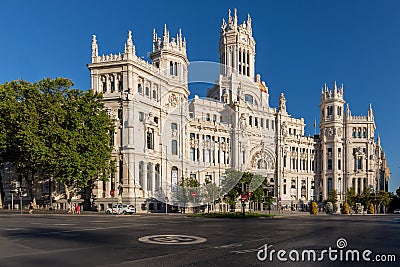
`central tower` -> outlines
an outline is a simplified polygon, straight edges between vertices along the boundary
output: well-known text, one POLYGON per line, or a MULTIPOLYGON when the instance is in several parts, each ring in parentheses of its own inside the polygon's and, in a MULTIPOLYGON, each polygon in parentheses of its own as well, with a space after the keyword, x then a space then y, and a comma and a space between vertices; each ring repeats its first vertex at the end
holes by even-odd
POLYGON ((219 55, 221 67, 221 75, 225 76, 229 76, 233 73, 249 77, 254 80, 255 43, 255 41, 252 35, 252 24, 250 16, 240 25, 238 25, 237 11, 235 8, 234 11, 233 18, 231 15, 231 10, 228 11, 228 23, 223 19, 221 27, 221 30, 219 42, 219 55))

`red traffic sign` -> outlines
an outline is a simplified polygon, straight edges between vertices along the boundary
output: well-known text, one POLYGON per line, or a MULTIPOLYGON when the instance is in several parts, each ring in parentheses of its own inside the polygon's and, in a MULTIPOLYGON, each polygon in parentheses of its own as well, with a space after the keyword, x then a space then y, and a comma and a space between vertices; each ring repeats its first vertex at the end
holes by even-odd
POLYGON ((244 193, 241 197, 241 201, 246 201, 247 199, 247 197, 244 193))
POLYGON ((165 196, 165 201, 169 202, 167 201, 169 200, 167 196, 165 196))
POLYGON ((111 189, 113 190, 110 190, 110 196, 114 197, 115 190, 111 189))
POLYGON ((249 191, 248 194, 249 198, 250 197, 252 196, 252 192, 249 191))
POLYGON ((194 191, 191 193, 193 198, 197 197, 196 196, 196 192, 194 191))

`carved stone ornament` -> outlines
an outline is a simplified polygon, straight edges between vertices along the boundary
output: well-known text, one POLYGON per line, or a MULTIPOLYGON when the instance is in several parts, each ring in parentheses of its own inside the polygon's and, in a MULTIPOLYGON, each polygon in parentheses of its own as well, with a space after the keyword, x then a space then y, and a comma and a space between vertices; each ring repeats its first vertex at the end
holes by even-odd
POLYGON ((337 135, 338 137, 342 137, 343 133, 343 132, 342 128, 338 128, 337 131, 337 135))
POLYGON ((170 106, 174 107, 178 105, 179 104, 179 100, 177 96, 175 94, 171 94, 168 99, 170 106))
POLYGON ((287 136, 288 132, 287 130, 287 126, 286 122, 283 122, 281 128, 281 132, 283 136, 287 136))

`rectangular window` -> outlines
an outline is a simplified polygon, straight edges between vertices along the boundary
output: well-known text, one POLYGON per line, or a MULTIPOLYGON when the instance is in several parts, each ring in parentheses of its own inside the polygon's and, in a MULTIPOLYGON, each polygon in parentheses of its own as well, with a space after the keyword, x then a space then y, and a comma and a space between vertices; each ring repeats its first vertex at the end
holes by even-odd
POLYGON ((271 129, 274 130, 274 126, 275 122, 274 120, 271 120, 271 129))
MULTIPOLYGON (((171 129, 173 130, 177 130, 177 123, 171 123, 171 129)), ((190 134, 191 136, 192 139, 192 133, 190 134)))
POLYGON ((142 122, 143 122, 144 118, 144 113, 143 112, 139 112, 139 121, 142 122))
POLYGON ((286 167, 286 163, 287 157, 288 156, 284 155, 283 160, 283 167, 285 168, 286 167))
POLYGON ((216 115, 213 115, 213 122, 216 122, 217 118, 216 119, 216 115))
POLYGON ((190 159, 191 161, 195 161, 195 148, 190 148, 190 159))
POLYGON ((269 119, 266 119, 266 129, 269 129, 269 119))
POLYGON ((255 118, 254 125, 256 127, 258 127, 258 120, 259 119, 255 118))
POLYGON ((332 178, 328 178, 327 191, 330 192, 331 192, 332 188, 332 178))
POLYGON ((283 186, 283 194, 287 194, 286 185, 285 183, 283 186))
POLYGON ((210 149, 206 149, 205 152, 205 162, 211 162, 211 150, 210 149))
POLYGON ((190 139, 195 139, 195 134, 194 133, 190 133, 190 139))
POLYGON ((264 126, 264 121, 262 117, 260 120, 260 127, 263 128, 264 126))
POLYGON ((206 113, 206 121, 210 121, 210 114, 208 113, 206 113))
POLYGON ((147 141, 146 139, 147 143, 147 149, 153 149, 153 133, 152 131, 148 131, 147 134, 147 139, 146 137, 147 141))
POLYGON ((172 155, 177 155, 178 153, 177 140, 172 140, 172 155))
POLYGON ((338 170, 341 170, 341 160, 339 158, 338 163, 338 170))
POLYGON ((146 96, 150 96, 150 91, 149 87, 146 87, 145 90, 145 94, 146 96))
POLYGON ((327 168, 328 170, 332 170, 332 159, 328 159, 328 164, 327 168))
POLYGON ((363 159, 359 158, 357 160, 357 169, 360 170, 362 169, 362 160, 363 159))

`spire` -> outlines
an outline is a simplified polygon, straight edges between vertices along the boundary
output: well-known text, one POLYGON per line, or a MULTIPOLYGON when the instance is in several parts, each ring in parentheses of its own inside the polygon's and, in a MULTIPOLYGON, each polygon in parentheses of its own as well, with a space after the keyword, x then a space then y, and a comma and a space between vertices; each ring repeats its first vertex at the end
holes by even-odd
POLYGON ((177 40, 179 47, 182 47, 182 31, 183 30, 179 29, 178 40, 177 40))
POLYGON ((251 35, 252 33, 252 20, 250 16, 250 14, 248 14, 247 23, 247 27, 250 33, 251 35))
POLYGON ((96 37, 96 35, 92 35, 92 62, 94 62, 93 60, 98 57, 98 47, 96 37))
POLYGON ((251 28, 252 24, 252 20, 250 14, 248 14, 247 22, 247 26, 251 28))
POLYGON ((132 41, 132 33, 129 29, 128 31, 128 34, 124 49, 124 53, 128 56, 125 58, 129 59, 133 59, 130 56, 135 54, 135 48, 132 41))
POLYGON ((225 20, 223 17, 222 22, 221 29, 223 32, 226 28, 226 24, 227 25, 225 20))
POLYGON ((337 84, 335 80, 334 83, 333 87, 334 95, 337 91, 337 84))
POLYGON ((237 15, 237 10, 235 7, 234 11, 234 15, 233 20, 234 20, 234 24, 235 30, 237 28, 237 24, 238 20, 237 15))
POLYGON ((372 103, 371 105, 370 103, 368 113, 368 118, 372 120, 374 120, 374 116, 372 107, 372 103))
POLYGON ((381 140, 380 135, 378 132, 377 142, 377 146, 380 147, 381 145, 381 140))
POLYGON ((169 33, 167 29, 167 26, 168 25, 164 24, 163 39, 164 46, 165 45, 169 43, 169 33))
POLYGON ((347 102, 346 107, 346 117, 351 117, 351 112, 349 108, 349 104, 347 102))

